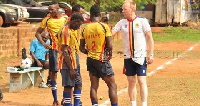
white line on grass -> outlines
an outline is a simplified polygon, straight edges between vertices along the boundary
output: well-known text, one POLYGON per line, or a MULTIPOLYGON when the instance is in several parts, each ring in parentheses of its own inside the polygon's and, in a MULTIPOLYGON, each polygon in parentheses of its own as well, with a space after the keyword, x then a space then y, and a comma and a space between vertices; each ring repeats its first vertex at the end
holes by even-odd
MULTIPOLYGON (((154 74, 158 71, 165 68, 166 65, 172 64, 172 62, 183 56, 183 55, 192 50, 197 46, 200 45, 198 44, 200 43, 196 44, 192 46, 186 51, 177 57, 172 59, 165 63, 161 65, 154 70, 147 74, 147 76, 150 76, 154 74)), ((119 95, 123 93, 128 91, 128 88, 123 88, 125 89, 120 89, 122 90, 118 91, 117 95, 119 95)), ((103 103, 98 106, 106 106, 110 103, 110 99, 107 100, 103 103)))

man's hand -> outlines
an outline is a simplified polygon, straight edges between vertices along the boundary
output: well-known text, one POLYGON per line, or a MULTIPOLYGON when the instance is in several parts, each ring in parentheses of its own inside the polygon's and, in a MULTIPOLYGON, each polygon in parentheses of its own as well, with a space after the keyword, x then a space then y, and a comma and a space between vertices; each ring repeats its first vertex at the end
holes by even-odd
POLYGON ((43 67, 42 63, 39 61, 37 61, 38 68, 39 67, 43 67))
POLYGON ((154 58, 153 54, 149 55, 148 54, 147 60, 147 64, 152 64, 154 60, 154 58))
POLYGON ((46 44, 44 45, 45 49, 51 49, 53 47, 49 44, 46 44))
POLYGON ((108 51, 108 60, 112 59, 112 51, 108 51))
POLYGON ((76 74, 74 70, 72 69, 70 69, 70 76, 73 81, 76 77, 76 74))

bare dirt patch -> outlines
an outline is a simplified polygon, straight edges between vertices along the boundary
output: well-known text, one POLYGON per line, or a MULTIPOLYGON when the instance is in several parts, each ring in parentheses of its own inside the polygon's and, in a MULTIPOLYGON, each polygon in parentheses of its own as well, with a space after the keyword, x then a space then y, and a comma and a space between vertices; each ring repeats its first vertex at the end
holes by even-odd
MULTIPOLYGON (((175 105, 189 105, 189 103, 194 104, 198 104, 200 101, 199 94, 199 83, 198 79, 200 78, 199 73, 200 75, 200 64, 199 66, 200 58, 197 56, 200 55, 195 53, 192 55, 189 54, 193 52, 188 52, 187 54, 172 63, 148 78, 149 96, 149 106, 157 106, 162 105, 166 106, 175 105)), ((4 76, 4 78, 0 79, 0 83, 1 83, 0 87, 3 91, 4 99, 0 103, 1 106, 48 106, 52 105, 53 98, 51 92, 50 88, 45 89, 43 88, 36 87, 32 90, 28 89, 23 90, 19 93, 8 93, 9 85, 9 74, 5 72, 7 66, 11 66, 18 65, 22 59, 18 58, 9 58, 11 59, 6 59, 2 61, 1 66, 0 76, 4 76)), ((118 91, 127 87, 127 82, 126 75, 122 74, 123 62, 123 55, 117 52, 123 50, 121 46, 117 44, 114 44, 114 51, 113 58, 111 61, 112 66, 115 73, 115 77, 118 88, 118 91)), ((81 101, 83 102, 83 106, 91 106, 90 98, 89 95, 90 83, 87 70, 86 69, 86 57, 84 54, 80 54, 81 74, 82 74, 83 86, 81 101)), ((184 51, 188 50, 190 46, 194 45, 194 43, 174 42, 169 42, 167 43, 161 43, 155 44, 155 50, 180 50, 184 51)), ((108 90, 106 85, 101 79, 98 93, 98 97, 103 96, 104 98, 103 100, 99 100, 99 104, 105 102, 105 100, 109 100, 108 95, 108 90)), ((148 73, 155 69, 159 66, 172 59, 173 58, 163 58, 155 57, 154 63, 148 66, 148 73)), ((127 92, 125 92, 118 96, 119 100, 119 106, 129 106, 129 100, 127 92)), ((61 101, 62 97, 62 93, 63 89, 61 85, 61 77, 58 72, 58 100, 61 101)), ((199 45, 193 50, 198 52, 200 49, 199 45)), ((138 106, 141 103, 139 99, 139 91, 138 94, 138 106)))

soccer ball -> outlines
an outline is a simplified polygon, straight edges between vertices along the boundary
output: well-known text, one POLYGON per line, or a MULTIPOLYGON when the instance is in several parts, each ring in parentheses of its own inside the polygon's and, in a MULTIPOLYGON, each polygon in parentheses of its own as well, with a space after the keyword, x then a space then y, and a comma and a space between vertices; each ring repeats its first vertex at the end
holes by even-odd
POLYGON ((26 59, 22 59, 21 64, 21 68, 25 69, 31 67, 32 63, 31 59, 27 58, 26 59))

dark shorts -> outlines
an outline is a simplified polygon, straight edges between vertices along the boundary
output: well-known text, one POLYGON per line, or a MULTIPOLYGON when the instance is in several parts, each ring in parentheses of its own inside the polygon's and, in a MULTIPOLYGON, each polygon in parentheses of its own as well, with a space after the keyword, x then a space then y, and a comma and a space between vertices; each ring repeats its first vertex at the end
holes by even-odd
MULTIPOLYGON (((45 63, 48 61, 44 60, 38 59, 41 63, 43 66, 44 69, 45 63)), ((32 67, 38 67, 37 62, 35 60, 34 63, 33 62, 32 67)))
POLYGON ((99 77, 104 78, 106 76, 114 76, 114 71, 113 73, 112 67, 109 61, 107 62, 103 62, 93 59, 89 57, 87 59, 87 70, 94 76, 98 78, 101 78, 99 77))
POLYGON ((57 64, 57 50, 51 49, 49 49, 49 71, 58 71, 57 64))
POLYGON ((128 76, 133 76, 137 74, 139 76, 146 76, 147 70, 146 72, 147 68, 146 57, 144 60, 144 64, 142 65, 137 64, 139 63, 135 63, 131 58, 129 59, 124 59, 124 65, 126 70, 125 75, 128 76))
POLYGON ((80 72, 80 68, 79 57, 80 56, 76 55, 77 67, 78 68, 73 70, 76 72, 76 79, 75 80, 71 80, 70 75, 70 70, 68 69, 62 69, 60 70, 62 77, 62 86, 77 87, 82 87, 82 81, 80 72))

